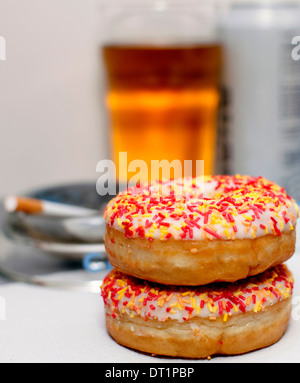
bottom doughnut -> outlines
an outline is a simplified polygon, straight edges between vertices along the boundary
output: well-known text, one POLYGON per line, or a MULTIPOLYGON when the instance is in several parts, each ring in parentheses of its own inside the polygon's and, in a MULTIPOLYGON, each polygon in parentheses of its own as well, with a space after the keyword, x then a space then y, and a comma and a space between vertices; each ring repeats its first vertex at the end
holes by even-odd
POLYGON ((120 344, 143 352, 160 355, 190 358, 204 358, 216 354, 240 354, 271 345, 280 339, 286 330, 290 318, 293 283, 292 275, 285 266, 281 265, 269 270, 262 274, 231 284, 223 284, 204 286, 195 288, 154 285, 125 275, 115 270, 110 273, 105 279, 102 286, 102 295, 104 300, 106 313, 106 324, 109 334, 120 344))

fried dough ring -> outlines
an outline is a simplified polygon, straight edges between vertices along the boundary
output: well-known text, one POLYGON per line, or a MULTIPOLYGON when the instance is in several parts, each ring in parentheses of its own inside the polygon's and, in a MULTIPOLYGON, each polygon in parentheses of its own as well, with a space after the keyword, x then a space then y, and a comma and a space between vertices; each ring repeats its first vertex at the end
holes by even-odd
POLYGON ((291 312, 291 301, 294 281, 291 273, 285 265, 279 265, 260 274, 234 283, 217 283, 204 286, 190 287, 167 286, 137 279, 126 275, 115 269, 106 276, 101 287, 101 293, 105 306, 107 330, 114 339, 122 345, 145 352, 153 354, 192 358, 203 358, 215 354, 240 354, 271 345, 281 338, 287 328, 291 312))
POLYGON ((223 354, 232 355, 245 353, 268 346, 278 341, 286 331, 290 317, 291 305, 291 299, 289 298, 257 313, 250 312, 233 316, 225 324, 220 317, 214 321, 202 318, 196 318, 188 322, 180 323, 170 320, 163 323, 153 320, 145 322, 140 318, 131 318, 123 316, 119 319, 114 319, 109 315, 105 316, 108 333, 120 344, 147 353, 177 357, 192 358, 204 358, 216 354, 223 354))
POLYGON ((294 254, 296 221, 299 211, 297 204, 281 187, 261 177, 238 176, 216 176, 203 180, 204 185, 203 189, 195 183, 200 179, 175 180, 174 193, 168 192, 170 181, 163 184, 167 189, 159 190, 157 182, 146 187, 135 188, 122 192, 109 202, 104 214, 107 230, 105 238, 105 244, 111 264, 123 272, 136 277, 159 283, 181 285, 203 285, 217 281, 226 281, 231 282, 258 274, 289 259, 294 254), (184 195, 176 195, 176 187, 183 186, 184 195))
POLYGON ((109 226, 104 240, 110 263, 119 270, 126 274, 158 283, 173 285, 203 285, 213 282, 225 281, 232 282, 261 273, 271 267, 281 264, 290 258, 295 250, 295 230, 284 233, 280 236, 268 235, 252 239, 189 241, 182 241, 171 238, 167 241, 161 241, 155 238, 152 242, 139 238, 126 238, 122 232, 109 226))

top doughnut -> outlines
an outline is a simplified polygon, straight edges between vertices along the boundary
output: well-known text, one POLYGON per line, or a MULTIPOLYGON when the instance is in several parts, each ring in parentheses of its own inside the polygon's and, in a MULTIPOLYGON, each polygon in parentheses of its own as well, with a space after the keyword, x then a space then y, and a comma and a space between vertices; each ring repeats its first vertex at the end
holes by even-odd
POLYGON ((233 176, 203 177, 157 182, 148 185, 128 189, 121 193, 108 204, 104 214, 107 223, 106 246, 111 263, 125 273, 155 282, 169 284, 198 285, 218 281, 234 281, 248 276, 257 274, 288 259, 294 252, 296 219, 298 215, 298 206, 282 187, 261 177, 253 177, 237 175, 233 176))

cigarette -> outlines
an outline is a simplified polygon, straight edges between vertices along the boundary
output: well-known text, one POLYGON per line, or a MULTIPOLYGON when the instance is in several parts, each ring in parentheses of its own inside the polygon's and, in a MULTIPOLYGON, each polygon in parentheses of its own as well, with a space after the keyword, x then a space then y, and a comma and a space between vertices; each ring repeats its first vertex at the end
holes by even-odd
POLYGON ((6 212, 11 213, 18 212, 22 212, 28 214, 39 214, 51 216, 76 217, 94 215, 98 213, 96 210, 75 206, 59 203, 52 202, 36 199, 14 196, 7 196, 4 201, 4 207, 6 212))

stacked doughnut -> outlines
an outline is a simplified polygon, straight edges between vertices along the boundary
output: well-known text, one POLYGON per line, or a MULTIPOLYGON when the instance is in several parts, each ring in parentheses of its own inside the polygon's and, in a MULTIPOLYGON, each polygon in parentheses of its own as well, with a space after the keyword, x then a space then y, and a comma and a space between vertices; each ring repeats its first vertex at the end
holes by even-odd
POLYGON ((290 318, 293 277, 284 263, 293 255, 295 248, 295 231, 298 207, 294 200, 279 186, 263 178, 236 175, 192 178, 159 182, 128 189, 109 202, 104 214, 107 225, 105 243, 110 263, 116 268, 104 279, 101 289, 106 311, 106 323, 109 334, 122 345, 153 354, 194 358, 203 358, 216 354, 240 354, 275 343, 284 334, 290 318))

